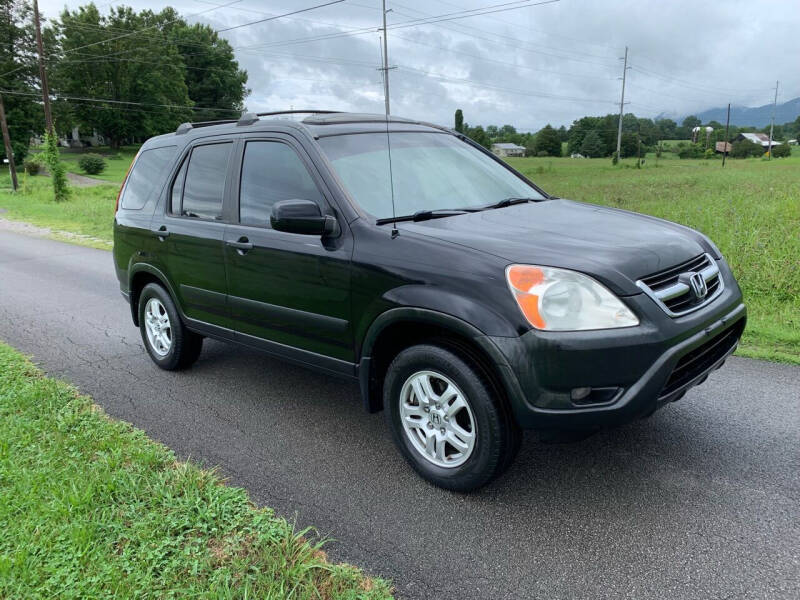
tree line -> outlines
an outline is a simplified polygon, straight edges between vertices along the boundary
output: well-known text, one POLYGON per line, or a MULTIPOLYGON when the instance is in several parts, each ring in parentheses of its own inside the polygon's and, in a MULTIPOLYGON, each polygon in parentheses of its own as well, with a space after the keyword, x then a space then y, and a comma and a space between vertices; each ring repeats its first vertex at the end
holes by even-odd
MULTIPOLYGON (((619 120, 619 114, 608 114, 604 116, 586 116, 575 120, 568 129, 564 125, 557 129, 549 124, 537 132, 520 132, 512 125, 471 126, 464 121, 463 111, 459 108, 455 114, 455 129, 488 149, 495 143, 513 143, 526 148, 525 156, 562 156, 565 142, 567 155, 578 154, 588 157, 612 157, 616 151, 619 120)), ((669 118, 654 119, 638 117, 633 113, 623 115, 620 148, 620 158, 634 157, 649 152, 660 153, 663 149, 659 145, 662 140, 686 140, 681 147, 687 158, 701 157, 705 152, 706 137, 703 131, 695 144, 690 143, 693 128, 700 126, 714 128, 708 139, 709 148, 712 152, 716 142, 725 140, 725 125, 713 120, 705 124, 695 116, 687 116, 680 124, 669 118)), ((800 137, 800 116, 795 121, 775 126, 773 135, 776 141, 800 137)), ((733 141, 740 133, 751 132, 769 133, 769 128, 741 127, 730 125, 726 141, 733 141)), ((754 155, 757 148, 763 155, 763 148, 755 144, 741 143, 738 155, 754 155)))
MULTIPOLYGON (((76 126, 83 135, 99 134, 113 148, 172 130, 182 122, 236 117, 241 113, 248 92, 246 71, 240 68, 229 43, 207 25, 189 24, 170 6, 158 12, 147 10, 138 11, 126 6, 113 6, 103 15, 93 3, 72 10, 67 9, 44 25, 43 34, 54 124, 59 135, 68 135, 76 126)), ((20 164, 27 153, 31 135, 45 130, 31 5, 27 0, 0 0, 0 89, 3 94, 15 158, 20 164)))

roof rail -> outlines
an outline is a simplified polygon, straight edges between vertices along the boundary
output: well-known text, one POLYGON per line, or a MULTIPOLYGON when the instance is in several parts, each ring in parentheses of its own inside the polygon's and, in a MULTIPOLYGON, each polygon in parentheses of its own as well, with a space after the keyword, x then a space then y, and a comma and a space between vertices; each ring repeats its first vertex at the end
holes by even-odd
POLYGON ((225 124, 237 123, 237 120, 233 119, 228 119, 224 120, 220 120, 199 122, 186 122, 179 125, 175 132, 176 135, 183 135, 196 128, 216 125, 225 124))
POLYGON ((229 119, 199 122, 186 122, 181 124, 176 130, 175 135, 183 135, 196 128, 224 124, 237 124, 237 126, 244 126, 251 125, 259 120, 259 117, 280 115, 287 114, 330 114, 339 113, 342 111, 322 110, 291 110, 256 113, 249 112, 243 113, 241 117, 237 119, 229 119))
POLYGON ((248 112, 243 114, 237 122, 237 126, 244 126, 251 125, 259 120, 259 117, 289 114, 332 114, 341 112, 342 111, 320 110, 291 110, 267 112, 256 113, 248 112))

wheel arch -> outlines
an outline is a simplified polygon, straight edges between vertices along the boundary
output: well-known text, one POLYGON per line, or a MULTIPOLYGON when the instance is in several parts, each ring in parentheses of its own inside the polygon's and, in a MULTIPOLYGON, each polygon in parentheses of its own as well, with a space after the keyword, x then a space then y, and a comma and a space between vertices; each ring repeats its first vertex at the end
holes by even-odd
POLYGON ((478 368, 509 408, 519 397, 519 385, 505 357, 495 343, 481 331, 466 321, 445 313, 421 308, 401 307, 388 310, 377 317, 370 326, 363 341, 358 371, 360 389, 365 408, 369 412, 382 411, 382 383, 391 360, 403 349, 421 343, 430 343, 444 347, 460 356, 478 368))
POLYGON ((174 301, 180 315, 183 317, 182 309, 178 303, 176 295, 166 276, 157 268, 145 263, 140 263, 133 266, 129 271, 129 294, 131 314, 134 323, 138 328, 139 324, 138 307, 139 297, 143 288, 149 283, 155 283, 164 287, 174 301))

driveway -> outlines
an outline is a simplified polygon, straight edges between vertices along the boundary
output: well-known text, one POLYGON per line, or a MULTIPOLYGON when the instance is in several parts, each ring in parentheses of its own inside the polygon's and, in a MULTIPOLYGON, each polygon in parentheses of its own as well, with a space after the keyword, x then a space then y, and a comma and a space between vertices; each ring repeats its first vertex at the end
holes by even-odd
POLYGON ((517 461, 504 477, 476 495, 458 495, 434 488, 417 477, 394 450, 381 415, 363 413, 356 386, 276 361, 244 348, 208 341, 197 365, 184 374, 159 371, 147 357, 119 289, 108 252, 0 231, 0 338, 29 354, 49 373, 74 382, 112 416, 129 421, 185 457, 219 468, 232 484, 247 487, 253 500, 335 539, 328 548, 333 559, 351 562, 394 580, 399 598, 659 598, 800 598, 800 368, 735 357, 682 400, 643 421, 570 445, 546 445, 527 434, 517 461))

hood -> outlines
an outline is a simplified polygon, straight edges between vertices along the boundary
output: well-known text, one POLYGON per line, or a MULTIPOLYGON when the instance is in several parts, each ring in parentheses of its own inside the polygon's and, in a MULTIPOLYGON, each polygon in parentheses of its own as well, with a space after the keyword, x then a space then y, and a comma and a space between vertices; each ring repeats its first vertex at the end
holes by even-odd
POLYGON ((617 294, 632 295, 642 291, 634 285, 638 279, 688 260, 704 252, 714 253, 701 234, 683 226, 659 219, 626 211, 560 199, 555 199, 418 222, 397 223, 400 229, 435 238, 494 255, 510 263, 524 263, 566 268, 586 273, 601 281, 617 294))

